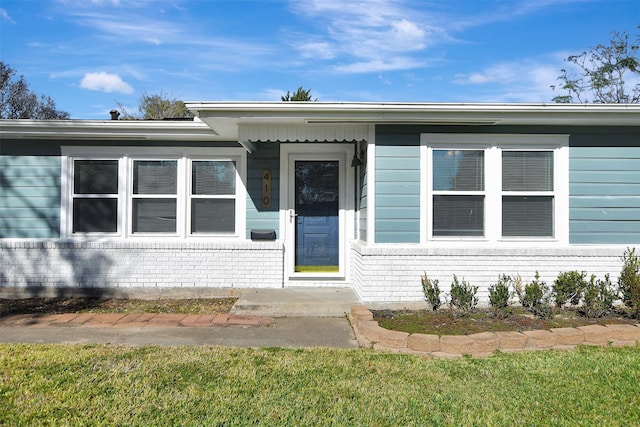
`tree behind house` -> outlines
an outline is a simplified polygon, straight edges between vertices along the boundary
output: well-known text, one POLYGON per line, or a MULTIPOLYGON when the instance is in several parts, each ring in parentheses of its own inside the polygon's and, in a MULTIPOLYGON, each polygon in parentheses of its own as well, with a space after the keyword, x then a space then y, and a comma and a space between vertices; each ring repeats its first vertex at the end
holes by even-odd
POLYGON ((286 95, 281 96, 281 101, 285 102, 294 101, 300 101, 307 102, 312 101, 317 103, 318 99, 312 99, 311 95, 310 90, 306 90, 302 87, 298 87, 298 88, 292 95, 288 90, 286 95))
POLYGON ((119 102, 118 105, 122 112, 122 120, 156 120, 173 119, 192 118, 193 116, 188 110, 183 101, 171 97, 161 92, 156 94, 151 94, 145 93, 141 96, 138 108, 138 114, 128 112, 119 102))
POLYGON ((559 78, 560 84, 550 86, 555 90, 564 90, 567 94, 554 97, 553 101, 560 103, 570 103, 574 102, 585 103, 640 103, 640 58, 639 54, 640 34, 632 41, 627 32, 614 32, 608 44, 599 44, 592 48, 577 55, 571 55, 565 60, 571 64, 571 69, 562 69, 559 78))
POLYGON ((31 90, 23 75, 16 79, 16 71, 4 62, 0 61, 0 119, 69 119, 71 115, 67 112, 58 110, 54 101, 47 95, 38 95, 31 90))

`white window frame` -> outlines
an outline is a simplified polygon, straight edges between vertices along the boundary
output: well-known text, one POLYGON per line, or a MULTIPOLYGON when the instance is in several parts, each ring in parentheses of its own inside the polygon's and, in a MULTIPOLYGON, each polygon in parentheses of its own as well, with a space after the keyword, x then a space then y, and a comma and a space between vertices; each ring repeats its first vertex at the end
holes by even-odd
POLYGON ((176 240, 180 239, 197 240, 239 239, 246 240, 246 151, 242 148, 225 147, 207 148, 151 147, 88 147, 62 146, 61 217, 61 236, 66 239, 119 240, 176 240), (75 160, 118 160, 118 233, 73 233, 73 165, 75 160), (191 190, 191 162, 200 160, 234 161, 236 165, 235 218, 235 233, 206 233, 190 234, 191 202, 190 194, 191 190), (176 229, 176 233, 132 233, 133 183, 133 162, 138 160, 174 160, 178 161, 176 229))
POLYGON ((127 163, 126 174, 128 178, 126 195, 127 207, 128 207, 126 219, 127 227, 127 236, 136 237, 177 237, 183 235, 183 226, 185 221, 180 204, 183 199, 184 187, 184 163, 179 156, 150 156, 128 155, 124 161, 127 163), (150 232, 133 232, 133 208, 135 199, 139 200, 146 199, 176 199, 176 231, 172 233, 150 232), (177 184, 175 195, 155 194, 134 194, 134 163, 138 161, 176 161, 177 184))
MULTIPOLYGON (((239 197, 239 192, 240 178, 236 175, 235 195, 199 195, 193 194, 193 163, 197 161, 202 161, 235 162, 236 172, 238 175, 239 163, 239 158, 230 156, 219 156, 215 157, 209 156, 191 156, 187 162, 187 171, 186 176, 187 182, 186 187, 186 221, 183 222, 187 225, 187 234, 193 238, 212 236, 221 236, 230 235, 227 233, 206 233, 202 232, 195 234, 193 232, 191 219, 192 215, 192 201, 200 199, 205 200, 234 200, 236 211, 240 203, 244 198, 239 197)), ((235 226, 237 235, 238 231, 238 214, 236 213, 236 221, 235 226)))
POLYGON ((569 136, 557 134, 468 134, 421 134, 421 182, 425 184, 421 186, 421 244, 455 245, 463 242, 470 245, 525 245, 533 243, 537 245, 567 245, 569 240, 568 224, 569 220, 569 136), (485 179, 484 236, 433 236, 433 195, 444 193, 433 190, 432 173, 432 151, 441 149, 484 150, 485 166, 485 179), (553 225, 554 235, 550 237, 502 237, 502 195, 515 195, 516 193, 502 190, 502 151, 553 151, 554 179, 553 192, 518 192, 518 194, 553 196, 554 202, 553 225))
POLYGON ((82 154, 62 160, 62 191, 61 206, 63 207, 61 215, 61 228, 63 236, 68 237, 71 235, 82 237, 99 235, 115 237, 123 237, 123 214, 125 210, 124 196, 126 183, 124 179, 126 175, 120 157, 109 154, 98 154, 95 156, 82 154), (75 199, 83 196, 76 195, 74 189, 75 161, 89 161, 91 160, 97 160, 118 161, 118 192, 115 198, 117 199, 117 232, 111 232, 89 233, 73 233, 73 204, 75 199))
POLYGON ((482 151, 484 154, 484 165, 483 169, 485 169, 487 163, 486 159, 487 153, 482 146, 468 145, 463 147, 457 147, 453 148, 444 146, 440 147, 434 146, 428 147, 428 170, 432 172, 429 175, 429 188, 430 196, 427 201, 429 207, 428 234, 434 240, 462 239, 481 240, 485 239, 486 233, 486 215, 487 185, 486 178, 488 173, 484 170, 484 190, 433 190, 433 152, 442 150, 465 151, 482 151), (482 196, 485 207, 483 214, 484 219, 483 232, 483 236, 433 236, 433 222, 434 196, 482 196))

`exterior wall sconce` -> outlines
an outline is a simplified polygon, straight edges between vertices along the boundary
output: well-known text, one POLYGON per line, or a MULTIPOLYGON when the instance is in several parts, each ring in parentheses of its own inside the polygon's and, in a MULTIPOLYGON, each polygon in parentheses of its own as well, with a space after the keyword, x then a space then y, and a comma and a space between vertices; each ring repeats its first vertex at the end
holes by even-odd
POLYGON ((357 167, 362 166, 362 162, 355 152, 351 162, 351 167, 357 167))

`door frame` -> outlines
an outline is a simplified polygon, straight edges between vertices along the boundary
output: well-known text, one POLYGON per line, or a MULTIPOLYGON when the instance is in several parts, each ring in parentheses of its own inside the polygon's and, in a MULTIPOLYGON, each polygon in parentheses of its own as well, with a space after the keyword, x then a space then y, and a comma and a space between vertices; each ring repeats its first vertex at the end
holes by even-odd
POLYGON ((354 169, 349 167, 348 161, 353 156, 354 150, 353 144, 343 143, 282 143, 280 149, 280 226, 283 236, 285 258, 284 267, 284 285, 298 285, 306 280, 325 281, 345 280, 348 276, 348 243, 354 239, 354 169), (339 267, 338 272, 295 272, 295 243, 296 219, 291 214, 295 207, 295 161, 306 161, 315 161, 338 161, 339 167, 339 208, 338 212, 339 228, 339 267))

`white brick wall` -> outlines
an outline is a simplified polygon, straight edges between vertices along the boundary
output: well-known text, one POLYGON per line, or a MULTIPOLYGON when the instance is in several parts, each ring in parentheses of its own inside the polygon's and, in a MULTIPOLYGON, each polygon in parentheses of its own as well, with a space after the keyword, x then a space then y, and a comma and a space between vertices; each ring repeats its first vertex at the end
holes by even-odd
POLYGON ((65 243, 49 241, 1 241, 0 246, 0 286, 7 287, 41 286, 46 287, 87 287, 91 288, 110 287, 201 287, 224 288, 264 288, 283 287, 283 248, 281 243, 273 242, 187 243, 135 243, 111 242, 65 243))
MULTIPOLYGON (((284 282, 284 248, 281 242, 175 243, 88 242, 76 243, 49 241, 20 241, 0 240, 0 287, 48 287, 57 288, 76 287, 99 288, 280 288, 284 282)), ((578 270, 601 277, 609 272, 612 282, 616 282, 621 268, 621 258, 626 246, 576 246, 557 248, 430 248, 406 245, 388 246, 352 243, 348 281, 288 281, 287 286, 352 286, 363 302, 415 302, 424 300, 419 276, 426 272, 433 279, 437 279, 443 295, 448 292, 454 274, 479 288, 478 296, 485 305, 488 300, 488 287, 496 282, 500 274, 520 275, 525 283, 532 280, 537 270, 550 287, 560 271, 578 270)))
POLYGON ((556 248, 429 248, 414 246, 368 246, 358 243, 354 243, 351 250, 352 266, 352 286, 364 302, 414 302, 424 300, 420 278, 425 271, 430 278, 438 280, 443 297, 449 290, 455 273, 460 281, 464 279, 474 286, 479 286, 478 295, 482 303, 488 304, 488 287, 497 282, 499 275, 504 274, 512 276, 520 275, 524 283, 531 281, 537 271, 550 288, 559 273, 572 270, 585 271, 589 276, 593 274, 600 278, 609 272, 612 282, 616 282, 622 265, 621 257, 627 247, 621 246, 593 247, 579 246, 556 248))

